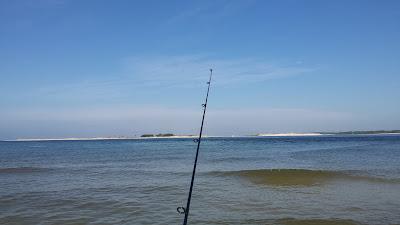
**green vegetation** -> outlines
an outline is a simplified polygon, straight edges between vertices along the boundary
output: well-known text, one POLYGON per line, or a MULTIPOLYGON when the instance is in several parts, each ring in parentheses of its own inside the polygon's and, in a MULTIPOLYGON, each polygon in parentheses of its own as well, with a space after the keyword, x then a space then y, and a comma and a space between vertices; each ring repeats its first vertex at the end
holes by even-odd
POLYGON ((171 133, 160 134, 162 133, 158 134, 157 133, 156 137, 171 137, 175 135, 171 133))
POLYGON ((166 133, 162 134, 164 133, 160 133, 158 134, 144 134, 140 136, 143 137, 171 137, 175 136, 174 134, 170 133, 166 133))

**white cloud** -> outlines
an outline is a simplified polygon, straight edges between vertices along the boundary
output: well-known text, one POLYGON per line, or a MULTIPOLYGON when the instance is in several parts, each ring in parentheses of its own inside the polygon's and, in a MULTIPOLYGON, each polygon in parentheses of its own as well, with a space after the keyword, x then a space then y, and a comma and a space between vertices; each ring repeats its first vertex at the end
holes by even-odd
POLYGON ((233 85, 238 84, 260 82, 272 79, 283 78, 305 74, 316 70, 316 68, 307 67, 296 63, 292 65, 281 65, 277 63, 272 63, 259 59, 221 59, 198 55, 188 55, 184 56, 165 56, 133 57, 125 59, 124 62, 128 74, 147 83, 156 82, 161 85, 172 86, 189 86, 198 85, 200 81, 206 80, 209 68, 213 68, 215 73, 215 81, 216 85, 233 85))
POLYGON ((209 21, 231 16, 241 12, 255 3, 251 0, 243 1, 238 0, 236 1, 229 0, 231 1, 213 1, 209 2, 201 1, 197 4, 178 13, 165 21, 164 25, 175 25, 178 23, 190 21, 209 21))
POLYGON ((49 86, 38 87, 35 94, 41 98, 48 96, 52 98, 62 98, 93 99, 117 99, 123 97, 127 93, 134 91, 139 94, 142 93, 164 91, 159 88, 187 88, 200 87, 204 85, 208 78, 210 68, 214 68, 213 86, 244 86, 266 81, 272 79, 279 79, 308 74, 318 69, 294 62, 291 64, 283 64, 270 62, 260 59, 245 58, 233 59, 222 59, 215 57, 203 55, 184 55, 178 56, 152 55, 150 56, 137 56, 121 59, 121 67, 108 76, 97 77, 93 76, 82 76, 81 80, 71 83, 53 84, 49 86))

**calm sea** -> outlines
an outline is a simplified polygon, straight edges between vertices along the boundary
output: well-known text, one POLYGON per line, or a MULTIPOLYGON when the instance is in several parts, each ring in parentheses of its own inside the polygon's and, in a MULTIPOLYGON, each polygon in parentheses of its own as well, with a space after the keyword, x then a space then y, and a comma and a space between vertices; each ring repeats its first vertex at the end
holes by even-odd
MULTIPOLYGON (((188 224, 375 224, 400 224, 400 135, 372 135, 368 136, 277 137, 225 138, 206 138, 202 143, 188 224)), ((150 139, 146 140, 53 141, 0 142, 0 224, 58 224, 181 224, 184 217, 176 212, 176 207, 185 205, 189 186, 196 145, 191 139, 150 139)))

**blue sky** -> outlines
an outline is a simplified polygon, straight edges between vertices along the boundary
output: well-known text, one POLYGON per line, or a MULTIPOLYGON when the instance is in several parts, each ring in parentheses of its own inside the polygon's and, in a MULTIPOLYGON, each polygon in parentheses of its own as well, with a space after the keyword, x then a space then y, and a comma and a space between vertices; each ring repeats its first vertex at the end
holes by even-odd
POLYGON ((168 132, 183 134, 197 133, 209 67, 215 70, 205 132, 210 135, 234 135, 273 132, 300 132, 378 129, 400 129, 400 1, 221 1, 142 1, 0 0, 0 139, 54 137, 81 137, 127 135, 139 135, 143 133, 168 132))

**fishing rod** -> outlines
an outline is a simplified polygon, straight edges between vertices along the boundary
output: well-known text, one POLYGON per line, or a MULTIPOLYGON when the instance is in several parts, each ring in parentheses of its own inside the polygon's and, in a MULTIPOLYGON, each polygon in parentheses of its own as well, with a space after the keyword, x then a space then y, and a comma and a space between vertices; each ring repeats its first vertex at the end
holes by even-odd
POLYGON ((196 154, 192 174, 190 187, 187 202, 186 207, 178 207, 177 209, 178 213, 183 214, 185 214, 183 225, 187 225, 191 200, 193 186, 197 163, 200 146, 201 142, 203 127, 207 105, 210 87, 211 83, 213 69, 210 69, 210 75, 208 83, 207 81, 208 87, 204 105, 202 103, 203 111, 202 120, 199 134, 199 138, 193 140, 197 143, 197 147, 196 154))

